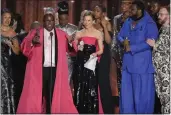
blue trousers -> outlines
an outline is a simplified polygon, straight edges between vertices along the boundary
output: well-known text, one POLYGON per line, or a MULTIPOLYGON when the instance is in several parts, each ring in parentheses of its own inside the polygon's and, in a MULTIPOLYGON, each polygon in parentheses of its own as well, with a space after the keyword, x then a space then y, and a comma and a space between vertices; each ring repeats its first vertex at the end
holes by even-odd
POLYGON ((120 113, 123 114, 153 114, 154 109, 155 93, 154 75, 152 74, 146 73, 148 74, 134 74, 130 73, 126 70, 125 69, 122 73, 121 90, 120 107, 120 113))

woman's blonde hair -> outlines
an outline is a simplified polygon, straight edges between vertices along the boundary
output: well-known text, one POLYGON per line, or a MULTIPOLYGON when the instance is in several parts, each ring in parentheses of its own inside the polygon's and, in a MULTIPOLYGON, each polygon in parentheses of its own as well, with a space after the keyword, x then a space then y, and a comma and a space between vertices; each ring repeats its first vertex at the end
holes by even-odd
POLYGON ((95 19, 94 16, 93 12, 88 10, 84 13, 83 18, 86 16, 91 16, 93 20, 95 19))

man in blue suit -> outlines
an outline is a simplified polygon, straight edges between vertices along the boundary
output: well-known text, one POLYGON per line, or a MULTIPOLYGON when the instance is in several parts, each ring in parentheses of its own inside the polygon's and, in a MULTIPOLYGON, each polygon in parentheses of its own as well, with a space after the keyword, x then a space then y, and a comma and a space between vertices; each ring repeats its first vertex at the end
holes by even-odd
POLYGON ((139 113, 144 114, 151 113, 152 115, 154 108, 154 98, 155 90, 154 79, 154 75, 153 77, 154 70, 152 62, 152 47, 149 46, 146 42, 147 39, 157 39, 158 35, 158 31, 157 27, 155 23, 148 13, 145 11, 145 7, 143 3, 139 1, 135 1, 132 3, 131 10, 131 17, 126 20, 121 30, 118 35, 118 40, 124 45, 125 51, 123 59, 122 74, 121 92, 120 105, 120 112, 122 113, 126 113, 137 114, 139 113))

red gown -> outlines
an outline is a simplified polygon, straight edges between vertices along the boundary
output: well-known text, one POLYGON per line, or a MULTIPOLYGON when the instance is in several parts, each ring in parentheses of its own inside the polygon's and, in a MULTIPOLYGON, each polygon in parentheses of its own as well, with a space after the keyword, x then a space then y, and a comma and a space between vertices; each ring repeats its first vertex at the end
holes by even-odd
MULTIPOLYGON (((42 74, 42 61, 43 45, 31 46, 31 42, 35 34, 36 30, 34 30, 30 32, 21 45, 21 49, 24 55, 28 57, 28 60, 26 68, 24 84, 23 89, 18 106, 17 111, 17 113, 41 113, 43 112, 42 101, 42 84, 43 86, 42 79, 43 79, 42 74)), ((54 86, 54 90, 52 100, 51 113, 78 113, 74 105, 68 81, 68 69, 66 55, 66 36, 64 32, 58 29, 56 29, 58 44, 58 61, 57 65, 56 78, 54 86)), ((43 28, 40 28, 40 44, 43 44, 43 28)))

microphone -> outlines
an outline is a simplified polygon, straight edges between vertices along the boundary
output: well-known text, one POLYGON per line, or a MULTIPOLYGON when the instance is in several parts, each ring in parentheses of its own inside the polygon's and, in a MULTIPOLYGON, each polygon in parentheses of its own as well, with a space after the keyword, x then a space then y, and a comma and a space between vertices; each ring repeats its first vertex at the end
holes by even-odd
MULTIPOLYGON (((50 32, 51 44, 51 65, 50 72, 51 70, 50 74, 51 72, 50 77, 50 87, 49 92, 50 90, 49 94, 50 92, 50 111, 51 109, 52 101, 51 103, 52 100, 52 95, 53 95, 52 91, 53 93, 52 88, 53 90, 52 86, 53 88, 52 82, 53 84, 52 79, 53 75, 52 74, 52 40, 53 32, 50 32), (51 93, 52 93, 52 94, 51 95, 51 93)), ((51 114, 51 111, 50 112, 51 114)))
POLYGON ((52 39, 53 33, 54 32, 50 32, 50 35, 52 39))

